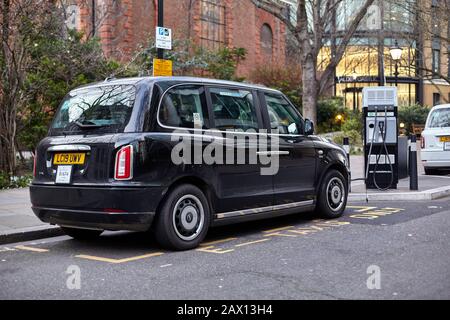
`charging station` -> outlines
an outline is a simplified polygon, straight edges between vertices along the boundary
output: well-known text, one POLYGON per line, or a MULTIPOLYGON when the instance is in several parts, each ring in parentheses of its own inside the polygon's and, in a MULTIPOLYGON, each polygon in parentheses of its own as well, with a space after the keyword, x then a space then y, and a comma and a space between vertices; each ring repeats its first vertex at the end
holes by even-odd
POLYGON ((363 89, 363 103, 364 137, 365 181, 367 189, 375 189, 384 190, 397 188, 398 180, 398 108, 397 87, 367 87, 363 89))

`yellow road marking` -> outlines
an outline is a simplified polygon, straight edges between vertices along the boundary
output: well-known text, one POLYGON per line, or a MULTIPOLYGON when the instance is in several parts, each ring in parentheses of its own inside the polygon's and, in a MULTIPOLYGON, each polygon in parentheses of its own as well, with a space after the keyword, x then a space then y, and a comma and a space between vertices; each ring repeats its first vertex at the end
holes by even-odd
POLYGON ((234 246, 236 247, 240 247, 253 244, 259 243, 271 240, 267 238, 265 239, 264 239, 248 242, 242 243, 234 246))
POLYGON ((232 238, 229 238, 213 241, 202 243, 201 242, 200 246, 210 246, 216 244, 232 241, 237 239, 239 238, 234 237, 230 237, 232 238))
POLYGON ((234 251, 234 249, 230 249, 226 250, 224 249, 216 248, 213 246, 209 246, 205 247, 202 247, 195 250, 197 251, 211 253, 221 254, 228 253, 234 251))
POLYGON ((35 252, 41 253, 48 252, 50 251, 48 249, 44 249, 31 247, 20 245, 19 246, 15 246, 15 248, 22 250, 30 251, 35 252))
POLYGON ((285 226, 287 227, 283 227, 267 230, 262 232, 267 233, 273 233, 279 231, 281 231, 289 229, 294 228, 294 226, 285 226))
POLYGON ((165 254, 161 252, 155 252, 157 253, 153 253, 127 258, 121 259, 117 259, 102 257, 87 255, 78 255, 74 257, 84 259, 110 263, 117 264, 129 262, 143 259, 158 256, 165 254))
POLYGON ((397 213, 398 213, 405 210, 404 209, 396 208, 382 208, 384 209, 379 209, 358 214, 351 215, 349 216, 350 218, 363 219, 373 220, 383 216, 385 216, 397 213))
POLYGON ((275 232, 275 233, 266 234, 263 236, 268 237, 274 236, 289 237, 297 237, 296 235, 284 234, 279 232, 275 232))
POLYGON ((302 235, 307 235, 312 233, 316 233, 319 231, 317 230, 308 229, 304 228, 300 228, 300 229, 293 230, 289 230, 289 232, 290 232, 302 235))
POLYGON ((347 206, 347 208, 352 209, 358 209, 360 210, 355 210, 355 212, 363 212, 372 210, 377 208, 378 207, 362 206, 347 206))

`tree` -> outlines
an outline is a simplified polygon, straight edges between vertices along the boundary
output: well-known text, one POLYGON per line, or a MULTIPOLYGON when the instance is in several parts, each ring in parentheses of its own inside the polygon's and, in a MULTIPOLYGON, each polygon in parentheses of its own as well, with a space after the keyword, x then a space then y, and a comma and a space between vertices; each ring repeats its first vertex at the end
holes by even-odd
POLYGON ((308 118, 316 122, 317 118, 317 107, 319 96, 324 93, 329 85, 330 80, 334 75, 335 69, 341 60, 351 39, 367 12, 367 10, 374 2, 374 0, 361 0, 352 2, 354 9, 352 16, 346 21, 346 27, 344 32, 337 29, 336 25, 340 12, 345 4, 349 0, 298 0, 294 23, 290 16, 281 11, 273 11, 270 6, 266 6, 266 9, 271 12, 286 24, 287 28, 292 35, 299 49, 299 53, 298 60, 301 67, 302 79, 302 97, 303 115, 308 118), (322 63, 321 71, 318 70, 318 58, 321 51, 327 43, 330 43, 331 55, 327 61, 322 63))
POLYGON ((16 120, 19 109, 24 106, 26 99, 26 94, 22 91, 26 75, 26 70, 29 63, 29 47, 27 46, 28 36, 35 27, 39 25, 39 20, 44 16, 50 13, 49 6, 46 1, 26 0, 1 0, 0 7, 0 151, 0 170, 9 175, 15 171, 16 165, 16 143, 17 125, 16 120))
POLYGON ((64 95, 73 88, 82 84, 105 78, 118 68, 118 64, 105 58, 97 38, 85 38, 82 34, 64 28, 64 12, 58 1, 29 0, 0 0, 0 39, 1 43, 0 54, 0 171, 9 176, 16 171, 16 154, 19 142, 32 150, 37 143, 45 134, 53 113, 64 95))

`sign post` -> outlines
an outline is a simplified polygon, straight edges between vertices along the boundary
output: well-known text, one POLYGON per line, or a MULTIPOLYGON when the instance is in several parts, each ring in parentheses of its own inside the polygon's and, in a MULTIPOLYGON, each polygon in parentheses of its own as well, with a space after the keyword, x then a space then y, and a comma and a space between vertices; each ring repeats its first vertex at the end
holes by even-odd
POLYGON ((164 50, 172 50, 172 30, 169 28, 165 28, 163 20, 164 18, 164 0, 158 0, 158 26, 156 27, 155 44, 157 51, 157 59, 153 59, 153 76, 173 76, 172 67, 172 60, 164 60, 164 50))
MULTIPOLYGON (((164 25, 164 1, 162 0, 158 0, 158 27, 160 27, 162 28, 164 25)), ((160 59, 164 59, 164 53, 163 49, 165 48, 159 48, 156 46, 158 48, 157 51, 157 57, 160 59)), ((158 37, 158 28, 157 29, 156 37, 158 37)))

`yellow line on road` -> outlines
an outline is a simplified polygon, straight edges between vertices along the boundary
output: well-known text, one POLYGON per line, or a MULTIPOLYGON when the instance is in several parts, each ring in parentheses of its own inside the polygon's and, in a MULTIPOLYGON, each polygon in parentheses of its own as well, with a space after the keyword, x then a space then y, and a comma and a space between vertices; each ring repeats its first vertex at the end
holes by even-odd
POLYGON ((354 210, 357 212, 363 212, 373 210, 371 209, 375 209, 378 207, 362 206, 347 206, 347 208, 352 209, 360 209, 358 210, 354 210))
POLYGON ((41 253, 48 252, 50 251, 48 249, 44 249, 31 247, 20 245, 19 246, 15 246, 15 248, 22 250, 30 251, 35 252, 41 253))
POLYGON ((294 226, 285 226, 287 227, 283 227, 267 230, 262 232, 267 233, 271 233, 279 231, 281 231, 289 229, 294 228, 294 226))
POLYGON ((143 259, 158 256, 165 254, 161 252, 155 252, 157 253, 153 253, 127 258, 121 259, 117 259, 102 257, 87 255, 78 255, 74 257, 84 259, 110 263, 117 264, 129 262, 143 259))
POLYGON ((242 243, 234 246, 236 247, 240 247, 253 244, 259 243, 271 240, 269 238, 265 238, 267 239, 263 239, 249 242, 242 243))
POLYGON ((197 251, 211 253, 219 254, 223 254, 227 253, 232 252, 235 250, 233 249, 225 249, 217 248, 214 246, 209 246, 205 247, 201 247, 195 250, 197 251))
POLYGON ((200 246, 208 246, 221 243, 232 241, 237 239, 239 238, 233 237, 229 238, 228 238, 220 240, 213 241, 209 242, 201 243, 200 246))

